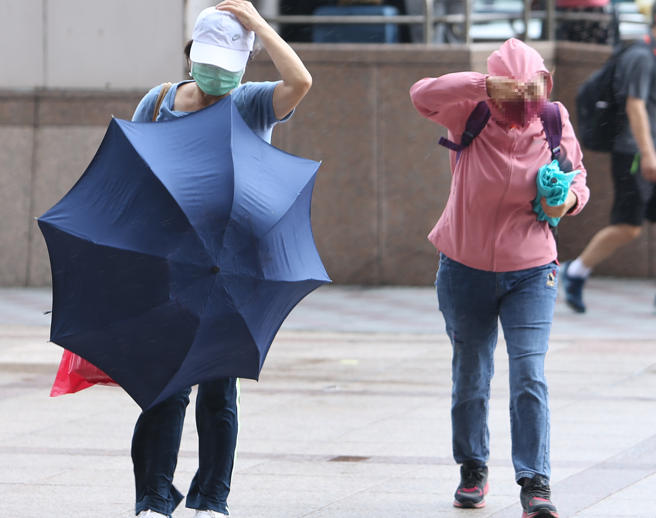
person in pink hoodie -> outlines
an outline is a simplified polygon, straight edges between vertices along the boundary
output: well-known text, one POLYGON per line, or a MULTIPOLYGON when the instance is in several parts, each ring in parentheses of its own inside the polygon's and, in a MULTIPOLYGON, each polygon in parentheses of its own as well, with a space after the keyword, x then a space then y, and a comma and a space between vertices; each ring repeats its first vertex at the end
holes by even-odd
MULTIPOLYGON (((499 320, 503 328, 509 358, 512 459, 525 517, 558 517, 556 509, 550 500, 549 420, 548 393, 544 364, 556 296, 559 269, 556 242, 547 222, 537 220, 532 203, 537 195, 536 177, 540 167, 552 161, 552 152, 539 117, 552 89, 552 78, 538 52, 516 39, 510 39, 488 58, 488 74, 465 72, 420 80, 410 90, 412 102, 421 115, 447 128, 451 141, 460 143, 469 115, 481 101, 485 101, 492 115, 479 135, 458 155, 451 151, 452 182, 447 206, 429 238, 441 254, 436 282, 439 304, 453 348, 452 434, 454 458, 461 467, 461 482, 456 491, 454 506, 477 508, 485 506, 489 454, 488 403, 499 320)), ((556 218, 581 212, 589 197, 582 154, 566 109, 557 102, 562 124, 559 163, 570 170, 579 170, 562 205, 550 207, 542 199, 542 207, 547 216, 556 218)))

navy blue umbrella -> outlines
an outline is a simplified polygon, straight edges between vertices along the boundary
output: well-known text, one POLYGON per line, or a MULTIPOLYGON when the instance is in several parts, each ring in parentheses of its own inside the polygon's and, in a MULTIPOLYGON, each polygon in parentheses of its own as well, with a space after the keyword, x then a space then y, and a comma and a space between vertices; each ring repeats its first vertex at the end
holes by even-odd
POLYGON ((53 297, 51 340, 94 364, 121 385, 144 410, 185 388, 201 382, 232 376, 257 379, 269 348, 284 319, 303 297, 329 280, 314 244, 310 219, 311 195, 319 163, 285 153, 264 142, 248 128, 229 97, 205 109, 170 122, 137 123, 113 119, 94 159, 76 185, 38 221, 48 247, 52 269, 53 297))

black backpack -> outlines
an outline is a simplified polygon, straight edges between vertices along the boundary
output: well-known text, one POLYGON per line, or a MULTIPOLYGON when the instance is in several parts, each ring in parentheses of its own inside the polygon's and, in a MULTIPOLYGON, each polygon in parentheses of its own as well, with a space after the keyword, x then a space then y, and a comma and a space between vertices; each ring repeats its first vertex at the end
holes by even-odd
POLYGON ((617 63, 626 50, 640 41, 632 44, 616 47, 611 56, 600 69, 591 74, 578 91, 576 99, 576 108, 578 123, 578 138, 583 147, 594 151, 611 152, 614 143, 622 129, 620 116, 624 113, 625 107, 624 102, 614 90, 613 83, 616 75, 617 63))

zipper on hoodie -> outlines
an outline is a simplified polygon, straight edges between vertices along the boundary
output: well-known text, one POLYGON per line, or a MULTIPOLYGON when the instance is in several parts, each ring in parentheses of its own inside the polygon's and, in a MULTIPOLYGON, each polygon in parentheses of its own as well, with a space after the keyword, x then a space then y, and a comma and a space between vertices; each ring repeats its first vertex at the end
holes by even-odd
POLYGON ((512 177, 513 168, 512 153, 514 149, 516 141, 516 136, 515 125, 510 126, 510 139, 511 141, 508 154, 509 160, 508 174, 507 174, 503 192, 497 208, 493 229, 492 238, 493 236, 490 265, 489 271, 495 271, 496 252, 497 230, 501 209, 506 196, 509 189, 510 181, 512 177))

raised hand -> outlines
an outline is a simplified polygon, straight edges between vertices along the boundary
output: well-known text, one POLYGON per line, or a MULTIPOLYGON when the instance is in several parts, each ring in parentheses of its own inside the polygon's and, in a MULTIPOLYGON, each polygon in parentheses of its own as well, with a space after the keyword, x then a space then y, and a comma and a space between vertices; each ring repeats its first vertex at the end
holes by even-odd
POLYGON ((242 0, 225 0, 217 5, 215 9, 229 12, 235 15, 246 29, 257 33, 260 28, 268 24, 262 17, 250 1, 242 0))

